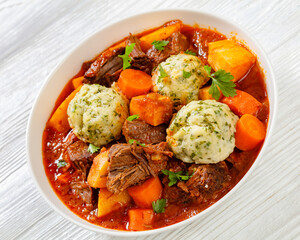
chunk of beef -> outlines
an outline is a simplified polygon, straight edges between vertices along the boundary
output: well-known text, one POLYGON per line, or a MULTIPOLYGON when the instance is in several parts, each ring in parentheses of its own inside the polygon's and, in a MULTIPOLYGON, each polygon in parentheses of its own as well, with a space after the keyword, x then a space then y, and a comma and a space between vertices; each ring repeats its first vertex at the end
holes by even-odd
POLYGON ((86 179, 87 174, 90 167, 92 163, 92 161, 95 156, 95 154, 90 153, 88 150, 88 145, 84 142, 80 140, 78 140, 68 146, 66 151, 69 159, 71 163, 77 170, 81 171, 83 175, 83 179, 86 179))
POLYGON ((135 142, 133 145, 125 144, 116 144, 111 147, 109 151, 109 160, 110 162, 108 170, 109 172, 108 174, 107 187, 109 191, 116 193, 123 191, 129 187, 143 182, 151 176, 156 176, 161 169, 160 168, 165 166, 164 161, 167 161, 168 157, 166 156, 172 156, 172 153, 166 150, 167 146, 163 144, 153 145, 155 146, 149 145, 146 147, 137 146, 135 142))
POLYGON ((84 78, 85 76, 84 82, 87 83, 97 83, 104 86, 109 87, 111 86, 113 82, 117 81, 122 70, 123 62, 121 58, 117 56, 123 54, 124 54, 125 49, 123 46, 112 51, 109 51, 109 50, 98 56, 96 60, 92 63, 90 67, 85 73, 84 78))
POLYGON ((132 59, 130 63, 131 64, 131 68, 140 70, 146 72, 147 74, 151 74, 152 68, 152 62, 150 58, 143 52, 140 45, 140 41, 137 37, 130 34, 127 41, 126 40, 126 45, 131 45, 129 44, 135 43, 135 45, 132 51, 129 55, 129 56, 132 59))
POLYGON ((150 168, 154 174, 154 175, 158 175, 161 170, 166 169, 168 161, 168 159, 172 157, 173 155, 173 153, 169 151, 169 148, 167 143, 165 142, 161 142, 161 143, 143 148, 146 157, 150 168))
POLYGON ((155 67, 160 63, 165 60, 172 55, 175 55, 186 50, 187 49, 189 45, 187 37, 179 32, 175 32, 166 40, 170 42, 164 47, 164 50, 158 50, 153 46, 147 51, 147 55, 153 62, 153 66, 155 67))
POLYGON ((183 190, 175 185, 171 186, 168 186, 169 180, 167 176, 164 176, 162 183, 163 183, 163 198, 168 200, 169 203, 176 203, 181 204, 186 203, 190 203, 193 199, 188 192, 183 191, 183 190))
POLYGON ((73 129, 67 134, 68 135, 64 138, 63 143, 63 148, 65 148, 65 149, 70 145, 74 143, 76 141, 78 141, 78 139, 76 135, 74 134, 73 129))
POLYGON ((130 139, 134 139, 140 142, 140 143, 151 144, 157 143, 161 142, 166 141, 166 130, 167 126, 165 125, 153 126, 145 122, 146 121, 136 120, 130 121, 126 120, 122 128, 123 135, 125 136, 127 143, 130 139))
POLYGON ((225 35, 221 35, 210 30, 204 29, 197 29, 199 30, 195 30, 193 35, 191 39, 191 41, 195 49, 196 48, 197 49, 197 53, 200 58, 205 65, 209 63, 207 62, 208 54, 208 43, 221 40, 226 39, 226 37, 225 35))
MULTIPOLYGON (((71 192, 71 194, 82 200, 82 201, 87 209, 92 210, 94 207, 95 202, 97 194, 96 194, 95 190, 94 190, 88 185, 86 181, 80 180, 82 181, 75 181, 70 184, 71 192)), ((76 203, 74 203, 75 205, 76 207, 76 203)))
POLYGON ((180 182, 176 185, 184 191, 189 193, 193 197, 197 197, 200 202, 210 199, 214 199, 218 196, 218 192, 228 185, 230 178, 226 163, 223 161, 216 164, 208 164, 200 165, 194 164, 190 166, 188 170, 189 174, 193 174, 191 178, 186 182, 180 182))

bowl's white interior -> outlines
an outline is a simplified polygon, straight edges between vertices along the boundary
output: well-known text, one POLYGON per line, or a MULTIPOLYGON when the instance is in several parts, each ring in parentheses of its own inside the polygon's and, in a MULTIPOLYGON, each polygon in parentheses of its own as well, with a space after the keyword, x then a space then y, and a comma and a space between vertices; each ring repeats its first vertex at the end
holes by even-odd
POLYGON ((61 63, 47 80, 42 89, 33 107, 28 125, 27 134, 27 145, 28 161, 37 185, 41 193, 51 206, 63 216, 76 224, 94 231, 121 236, 135 236, 156 233, 182 225, 204 216, 214 209, 226 199, 246 178, 249 173, 258 162, 267 143, 270 136, 270 131, 273 126, 276 102, 276 93, 274 77, 270 64, 263 51, 251 37, 245 32, 235 25, 227 21, 206 13, 187 10, 164 10, 142 14, 128 18, 103 29, 97 33, 90 37, 69 54, 67 58, 61 63), (208 27, 215 28, 220 32, 227 36, 231 36, 232 32, 237 34, 237 38, 245 41, 252 51, 257 54, 260 64, 265 71, 267 88, 270 104, 270 114, 267 137, 263 147, 255 163, 243 179, 232 191, 211 207, 199 214, 189 219, 174 225, 160 229, 141 232, 126 232, 107 229, 92 224, 82 219, 69 210, 59 199, 51 188, 45 173, 42 158, 42 136, 45 125, 51 113, 57 98, 68 80, 78 72, 83 62, 91 59, 113 43, 127 36, 129 32, 133 33, 138 33, 150 28, 159 26, 172 19, 180 19, 186 24, 193 25, 196 23, 201 27, 208 27))

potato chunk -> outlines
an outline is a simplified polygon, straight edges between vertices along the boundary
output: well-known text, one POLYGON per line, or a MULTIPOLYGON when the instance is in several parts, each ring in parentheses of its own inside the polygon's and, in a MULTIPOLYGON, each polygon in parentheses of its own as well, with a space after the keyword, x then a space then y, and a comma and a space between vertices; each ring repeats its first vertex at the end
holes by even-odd
MULTIPOLYGON (((209 92, 209 90, 211 86, 207 86, 202 88, 199 90, 199 99, 202 100, 215 100, 209 92)), ((223 96, 222 92, 221 91, 220 94, 220 100, 223 96)))
POLYGON ((89 172, 89 174, 87 180, 89 185, 94 188, 105 188, 106 186, 108 171, 107 169, 109 164, 108 159, 108 150, 103 149, 95 158, 94 157, 93 163, 89 172))
POLYGON ((256 60, 255 56, 245 48, 239 45, 235 42, 230 40, 221 40, 223 41, 210 42, 208 45, 209 49, 208 54, 208 61, 209 63, 215 71, 222 69, 226 71, 231 73, 234 77, 233 82, 237 81, 243 77, 249 70, 252 67, 256 60))
POLYGON ((127 191, 124 191, 118 194, 114 194, 110 192, 105 188, 101 188, 103 189, 100 189, 98 200, 98 217, 101 217, 106 215, 110 213, 119 209, 120 208, 129 204, 131 199, 127 191))
POLYGON ((165 96, 163 96, 157 93, 148 93, 150 94, 133 97, 130 104, 130 114, 133 115, 138 114, 140 119, 154 126, 157 126, 164 123, 168 123, 170 120, 172 116, 173 110, 173 105, 171 99, 165 96))

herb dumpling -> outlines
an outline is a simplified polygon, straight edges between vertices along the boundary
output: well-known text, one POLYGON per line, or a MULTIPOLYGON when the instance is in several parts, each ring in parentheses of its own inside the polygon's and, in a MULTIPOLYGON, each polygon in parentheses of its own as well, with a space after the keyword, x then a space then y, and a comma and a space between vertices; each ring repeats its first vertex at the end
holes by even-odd
POLYGON ((167 141, 173 152, 176 157, 184 162, 202 164, 216 163, 224 160, 233 152, 235 145, 235 137, 236 125, 238 118, 229 108, 226 104, 221 103, 214 100, 201 100, 197 101, 193 101, 180 109, 167 130, 167 141))
POLYGON ((119 93, 113 89, 96 84, 88 85, 90 84, 85 84, 70 102, 67 112, 69 123, 77 137, 83 141, 91 143, 96 146, 100 146, 108 143, 116 139, 120 138, 122 126, 128 115, 128 105, 125 98, 119 93))
POLYGON ((173 55, 168 58, 164 62, 160 63, 153 73, 152 77, 153 87, 154 91, 166 96, 170 97, 173 101, 175 105, 183 105, 188 103, 194 100, 198 100, 199 89, 209 80, 207 73, 204 69, 204 65, 198 57, 192 55, 186 54, 179 54, 177 55, 173 55))

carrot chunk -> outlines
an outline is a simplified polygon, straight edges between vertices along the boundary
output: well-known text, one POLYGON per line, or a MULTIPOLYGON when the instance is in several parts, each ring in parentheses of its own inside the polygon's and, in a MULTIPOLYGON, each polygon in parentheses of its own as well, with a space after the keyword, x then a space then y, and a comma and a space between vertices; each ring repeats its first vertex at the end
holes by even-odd
POLYGON ((235 140, 235 144, 237 148, 244 151, 248 151, 251 150, 257 146, 263 141, 265 137, 266 131, 265 125, 254 116, 249 114, 244 114, 238 121, 236 127, 235 140))
POLYGON ((150 124, 154 126, 157 126, 164 123, 168 123, 172 117, 173 111, 173 106, 172 101, 168 97, 160 95, 161 94, 155 93, 149 93, 149 94, 136 97, 132 98, 132 99, 130 103, 130 113, 131 115, 135 115, 135 114, 139 115, 139 119, 143 120, 150 124))
POLYGON ((151 76, 142 71, 138 70, 130 69, 125 69, 125 70, 121 72, 118 82, 118 85, 123 94, 127 96, 129 98, 140 95, 145 94, 149 92, 152 86, 152 83, 151 76))
POLYGON ((243 91, 237 90, 236 91, 237 95, 233 97, 225 97, 220 101, 223 103, 227 104, 232 111, 236 114, 240 116, 246 114, 250 114, 256 116, 257 112, 261 108, 262 104, 251 95, 243 91))
POLYGON ((152 202, 157 200, 161 197, 162 191, 162 187, 160 179, 157 177, 152 177, 144 182, 143 184, 129 188, 128 191, 129 195, 133 198, 134 202, 140 207, 145 208, 152 208, 152 202))
POLYGON ((153 211, 149 209, 130 209, 128 212, 129 220, 129 224, 128 229, 138 231, 150 229, 152 228, 152 224, 154 215, 153 211))
POLYGON ((75 89, 76 89, 84 84, 83 83, 84 76, 82 76, 77 78, 76 78, 72 80, 72 84, 74 88, 75 89))
POLYGON ((170 22, 155 31, 144 36, 140 38, 141 43, 141 47, 143 51, 147 51, 148 49, 152 47, 152 42, 156 40, 162 40, 167 38, 175 32, 176 32, 180 31, 183 25, 181 21, 180 20, 176 20, 171 22, 170 22))
POLYGON ((67 112, 68 106, 70 102, 75 96, 77 92, 81 89, 81 86, 80 86, 71 93, 60 105, 55 111, 53 115, 51 117, 47 124, 47 127, 51 127, 60 132, 63 132, 69 130, 70 128, 68 121, 68 117, 67 112))

